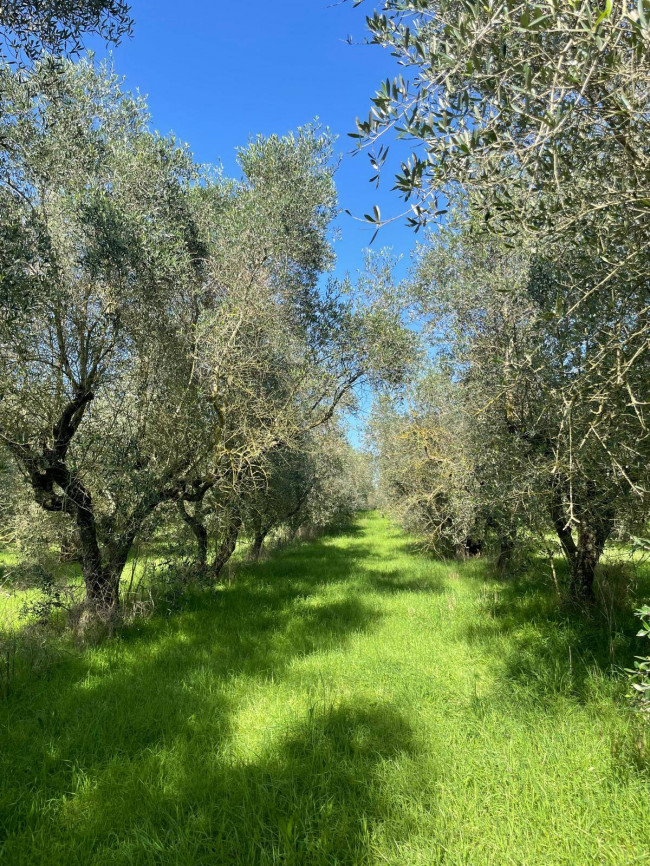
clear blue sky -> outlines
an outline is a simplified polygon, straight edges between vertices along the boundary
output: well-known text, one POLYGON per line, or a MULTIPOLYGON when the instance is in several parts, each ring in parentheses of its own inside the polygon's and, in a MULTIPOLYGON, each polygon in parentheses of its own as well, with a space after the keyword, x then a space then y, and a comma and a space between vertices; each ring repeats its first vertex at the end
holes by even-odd
MULTIPOLYGON (((379 203, 383 214, 400 212, 401 202, 389 192, 389 177, 378 193, 369 182, 370 170, 366 155, 350 156, 354 143, 346 134, 354 129, 355 117, 367 115, 370 96, 393 69, 391 57, 378 47, 346 44, 348 34, 361 43, 364 37, 366 5, 359 8, 333 0, 283 0, 273 3, 251 0, 245 3, 204 0, 132 0, 132 13, 135 20, 134 36, 112 51, 116 71, 126 77, 128 87, 147 95, 155 128, 164 133, 171 131, 189 143, 198 161, 214 163, 221 162, 228 173, 236 173, 235 148, 245 144, 253 134, 285 133, 317 117, 339 137, 337 146, 344 159, 336 178, 341 207, 360 215, 379 203)), ((359 268, 373 231, 342 213, 338 221, 342 239, 337 243, 338 275, 359 268)), ((374 245, 393 247, 396 252, 408 252, 414 243, 413 233, 399 222, 383 229, 374 245)), ((107 53, 101 46, 93 45, 99 55, 107 53)))

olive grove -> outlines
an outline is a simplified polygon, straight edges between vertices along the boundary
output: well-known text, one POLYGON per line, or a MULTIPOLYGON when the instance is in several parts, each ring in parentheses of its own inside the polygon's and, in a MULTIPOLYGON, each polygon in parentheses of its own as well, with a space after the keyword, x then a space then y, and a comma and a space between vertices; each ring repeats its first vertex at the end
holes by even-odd
MULTIPOLYGON (((336 429, 338 408, 353 401, 352 388, 362 380, 395 381, 401 376, 410 354, 410 339, 399 323, 399 313, 377 299, 363 302, 350 287, 317 284, 333 261, 327 230, 335 209, 329 134, 310 126, 286 137, 257 138, 239 154, 242 178, 234 181, 195 163, 185 145, 151 132, 144 102, 123 92, 113 72, 83 63, 37 64, 28 75, 2 70, 5 99, 0 135, 13 144, 5 152, 0 249, 0 434, 5 452, 39 510, 61 516, 72 526, 81 561, 87 610, 114 611, 118 602, 120 577, 135 540, 160 509, 172 504, 197 539, 199 566, 206 567, 209 546, 215 550, 212 574, 216 577, 232 552, 247 512, 247 498, 258 496, 269 469, 306 438, 316 442, 321 427, 336 429)), ((313 452, 312 488, 321 477, 316 448, 313 452)), ((296 517, 297 512, 273 517, 274 523, 296 517)))
MULTIPOLYGON (((559 322, 548 302, 555 297, 555 274, 547 262, 530 260, 525 252, 513 250, 500 242, 446 228, 423 243, 410 291, 435 349, 436 362, 402 407, 388 404, 377 411, 374 427, 387 494, 413 526, 426 534, 434 546, 442 542, 475 551, 488 542, 504 562, 518 540, 555 533, 571 569, 571 592, 577 597, 592 597, 595 568, 606 544, 618 530, 637 531, 647 515, 648 441, 640 434, 622 388, 613 421, 606 425, 601 418, 594 436, 593 407, 589 399, 577 400, 572 392, 584 370, 588 342, 587 321, 596 330, 603 312, 595 305, 559 322)), ((627 375, 637 393, 648 397, 648 365, 640 362, 627 375)))

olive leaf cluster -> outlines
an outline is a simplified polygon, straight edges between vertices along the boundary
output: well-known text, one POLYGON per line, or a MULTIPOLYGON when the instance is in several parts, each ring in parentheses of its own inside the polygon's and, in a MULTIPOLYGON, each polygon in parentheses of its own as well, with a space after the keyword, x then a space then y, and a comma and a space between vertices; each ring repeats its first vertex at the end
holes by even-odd
POLYGON ((132 32, 133 21, 130 16, 130 5, 122 0, 0 0, 0 60, 11 62, 14 66, 23 67, 40 59, 45 53, 58 56, 79 54, 82 50, 85 35, 96 35, 111 43, 117 43, 132 32))
POLYGON ((357 139, 367 147, 392 128, 403 139, 420 145, 403 163, 395 181, 398 191, 414 201, 413 224, 425 222, 436 209, 436 196, 461 186, 488 223, 495 222, 501 230, 518 235, 522 227, 541 238, 578 241, 579 232, 599 250, 611 249, 631 232, 647 232, 648 186, 647 112, 650 83, 650 6, 646 0, 568 0, 484 0, 386 0, 382 9, 366 19, 371 41, 390 49, 405 73, 384 83, 373 100, 369 119, 358 121, 357 139))

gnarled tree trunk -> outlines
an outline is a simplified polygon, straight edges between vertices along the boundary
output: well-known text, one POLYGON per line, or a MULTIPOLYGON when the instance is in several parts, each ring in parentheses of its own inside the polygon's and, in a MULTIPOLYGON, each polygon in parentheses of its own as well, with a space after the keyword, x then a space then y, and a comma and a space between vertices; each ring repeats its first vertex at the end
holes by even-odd
POLYGON ((75 517, 80 539, 83 578, 85 587, 85 601, 86 607, 94 611, 102 610, 108 612, 114 611, 117 607, 119 596, 119 582, 112 579, 104 567, 98 541, 95 517, 89 494, 87 506, 75 508, 75 517))
POLYGON ((187 504, 182 500, 178 500, 177 507, 180 515, 184 522, 188 525, 195 537, 197 548, 197 556, 196 563, 197 567, 200 571, 204 571, 207 567, 208 547, 208 534, 207 529, 201 518, 202 516, 199 503, 195 504, 195 510, 193 514, 187 510, 187 504))
POLYGON ((93 397, 90 389, 79 392, 63 409, 57 422, 53 425, 50 443, 37 448, 28 443, 7 439, 7 444, 17 460, 27 471, 36 502, 45 510, 67 514, 73 519, 78 533, 85 592, 85 605, 91 611, 101 610, 110 613, 117 607, 119 589, 119 575, 116 581, 113 573, 104 567, 98 537, 96 518, 91 494, 74 471, 67 464, 67 455, 70 444, 93 397))
POLYGON ((211 571, 215 579, 219 577, 223 569, 234 553, 242 524, 242 520, 238 513, 231 515, 227 523, 220 543, 217 549, 211 569, 211 571))
POLYGON ((573 500, 573 509, 577 526, 577 542, 574 536, 570 520, 567 514, 560 484, 556 482, 553 489, 551 516, 571 573, 570 592, 573 599, 577 601, 592 601, 595 597, 594 585, 596 569, 606 543, 613 530, 615 513, 613 506, 601 497, 593 484, 588 485, 585 495, 585 502, 573 500))
POLYGON ((249 559, 255 563, 259 560, 265 539, 270 529, 262 525, 262 521, 259 518, 254 521, 254 538, 249 553, 249 559))

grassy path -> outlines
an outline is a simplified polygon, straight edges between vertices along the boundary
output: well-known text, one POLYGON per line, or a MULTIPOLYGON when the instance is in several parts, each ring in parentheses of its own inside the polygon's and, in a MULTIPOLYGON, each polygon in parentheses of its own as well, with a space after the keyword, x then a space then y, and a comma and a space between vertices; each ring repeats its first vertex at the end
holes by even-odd
MULTIPOLYGON (((543 590, 485 579, 481 562, 446 566, 414 553, 405 537, 377 515, 367 515, 343 535, 299 546, 243 571, 237 582, 216 594, 189 599, 182 610, 137 624, 112 643, 71 657, 44 679, 26 684, 0 707, 0 832, 0 864, 71 866, 270 864, 386 864, 532 866, 650 863, 650 774, 637 727, 620 701, 620 686, 605 674, 608 648, 597 626, 559 614, 543 590)), ((630 652, 625 637, 619 636, 619 653, 630 652)))

